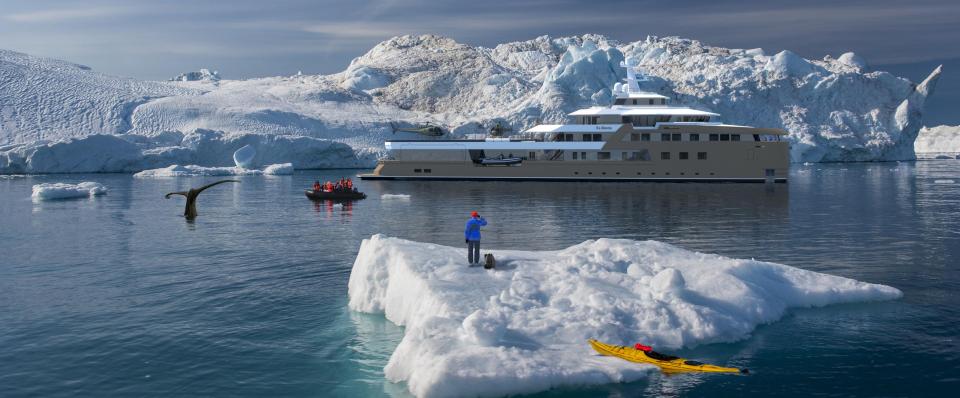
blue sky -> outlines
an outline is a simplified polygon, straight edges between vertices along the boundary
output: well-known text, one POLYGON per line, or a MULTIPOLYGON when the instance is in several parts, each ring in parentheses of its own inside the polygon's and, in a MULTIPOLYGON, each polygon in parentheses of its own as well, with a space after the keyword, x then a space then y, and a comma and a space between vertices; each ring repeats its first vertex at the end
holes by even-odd
POLYGON ((960 116, 953 116, 953 104, 960 103, 960 78, 953 78, 952 66, 960 66, 960 0, 898 0, 846 1, 812 0, 715 1, 495 0, 455 1, 440 0, 332 1, 327 0, 217 1, 195 0, 146 1, 138 0, 102 0, 72 1, 0 0, 0 48, 62 59, 84 64, 104 73, 148 79, 164 79, 203 67, 219 70, 226 79, 303 73, 329 73, 343 70, 351 59, 362 54, 377 43, 396 35, 432 33, 448 36, 466 44, 490 46, 503 42, 528 39, 543 35, 557 36, 596 32, 623 41, 636 41, 649 35, 689 37, 714 45, 738 48, 763 47, 769 54, 787 48, 811 59, 855 50, 874 66, 885 67, 918 82, 938 63, 948 64, 932 107, 938 109, 928 122, 960 124, 960 116))

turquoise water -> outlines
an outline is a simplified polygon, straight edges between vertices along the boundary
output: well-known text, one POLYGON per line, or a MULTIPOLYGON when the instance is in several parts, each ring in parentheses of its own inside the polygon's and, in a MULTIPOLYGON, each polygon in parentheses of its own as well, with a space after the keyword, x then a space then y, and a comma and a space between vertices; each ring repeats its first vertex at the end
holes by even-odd
POLYGON ((669 396, 763 395, 798 396, 916 396, 953 394, 960 385, 960 312, 956 295, 960 286, 960 161, 795 166, 787 185, 606 183, 576 184, 501 182, 361 182, 370 198, 347 207, 311 203, 300 192, 318 176, 331 179, 357 171, 303 172, 290 176, 240 178, 243 183, 218 186, 200 195, 198 220, 189 224, 182 216, 182 199, 163 200, 162 194, 211 181, 217 178, 135 179, 128 175, 52 175, 0 180, 0 386, 3 397, 40 396, 407 396, 405 386, 384 381, 382 369, 404 331, 376 315, 353 313, 346 308, 346 284, 359 241, 375 233, 459 246, 465 214, 477 208, 491 222, 484 247, 522 250, 558 249, 595 237, 661 240, 693 250, 776 262, 898 287, 905 295, 898 301, 793 310, 781 321, 759 327, 750 339, 734 344, 717 344, 678 352, 687 357, 751 368, 750 376, 658 375, 634 383, 552 390, 536 395, 546 397, 664 395, 669 396), (34 203, 29 197, 32 183, 95 181, 108 185, 109 195, 95 198, 34 203), (385 193, 410 195, 409 200, 380 198, 385 193))

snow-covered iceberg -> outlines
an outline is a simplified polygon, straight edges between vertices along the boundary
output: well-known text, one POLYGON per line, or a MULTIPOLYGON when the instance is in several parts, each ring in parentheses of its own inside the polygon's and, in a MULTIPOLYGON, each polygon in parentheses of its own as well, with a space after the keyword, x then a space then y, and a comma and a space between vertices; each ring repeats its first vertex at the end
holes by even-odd
POLYGON ((239 80, 148 82, 103 75, 76 64, 0 50, 0 172, 50 172, 127 171, 181 164, 223 166, 230 163, 207 164, 178 157, 207 156, 176 147, 130 157, 119 144, 98 152, 76 151, 50 153, 64 161, 47 160, 42 166, 57 166, 55 171, 24 163, 32 149, 98 134, 151 138, 174 132, 187 135, 197 131, 221 131, 226 136, 286 137, 278 140, 314 139, 342 144, 357 154, 345 160, 339 151, 317 153, 310 147, 282 160, 292 162, 296 168, 370 166, 383 151, 384 139, 416 137, 411 133, 392 134, 388 123, 415 124, 430 122, 450 128, 457 136, 485 132, 492 122, 503 121, 518 131, 540 122, 559 122, 577 108, 609 102, 611 86, 624 77, 619 61, 633 58, 651 76, 642 88, 670 96, 674 102, 720 113, 724 122, 788 130, 793 162, 912 159, 926 99, 933 93, 941 69, 937 68, 919 85, 885 72, 870 70, 866 61, 853 53, 811 61, 789 51, 767 56, 761 49, 743 50, 709 46, 693 39, 649 37, 629 44, 590 34, 555 38, 547 36, 485 48, 466 45, 447 38, 430 35, 397 37, 384 41, 351 62, 343 72, 329 75, 299 75, 239 80))
POLYGON ((920 132, 915 143, 915 150, 918 158, 927 159, 960 159, 960 126, 950 126, 943 125, 935 127, 924 127, 920 132))
POLYGON ((107 189, 104 185, 94 182, 82 182, 78 184, 58 183, 46 183, 33 185, 31 198, 36 201, 65 199, 89 197, 107 194, 107 189))
POLYGON ((757 325, 779 320, 788 308, 822 306, 837 303, 896 299, 902 295, 898 289, 771 263, 692 252, 659 242, 604 239, 588 241, 556 252, 494 251, 498 269, 490 271, 467 265, 463 249, 375 235, 362 242, 349 279, 349 307, 356 311, 384 314, 388 320, 405 327, 404 337, 393 353, 384 371, 388 380, 407 382, 410 391, 419 397, 496 396, 537 392, 558 386, 625 382, 643 377, 649 368, 613 358, 595 356, 587 344, 588 337, 614 343, 646 342, 667 349, 746 339, 757 325))

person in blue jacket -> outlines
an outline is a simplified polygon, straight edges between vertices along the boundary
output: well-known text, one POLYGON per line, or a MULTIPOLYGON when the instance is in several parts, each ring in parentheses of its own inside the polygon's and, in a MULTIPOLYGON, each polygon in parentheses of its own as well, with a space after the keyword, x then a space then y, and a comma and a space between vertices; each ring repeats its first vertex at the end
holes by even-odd
POLYGON ((471 214, 471 218, 466 222, 465 231, 465 242, 468 246, 468 260, 471 265, 478 265, 480 262, 480 243, 481 237, 480 228, 487 225, 487 221, 479 215, 478 211, 473 211, 471 214))

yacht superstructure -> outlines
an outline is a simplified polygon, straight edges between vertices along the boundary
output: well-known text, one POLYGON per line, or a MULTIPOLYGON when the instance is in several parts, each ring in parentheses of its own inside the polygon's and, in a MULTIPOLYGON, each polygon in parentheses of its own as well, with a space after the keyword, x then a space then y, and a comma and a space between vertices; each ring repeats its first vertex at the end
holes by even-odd
POLYGON ((570 113, 573 124, 541 124, 508 138, 491 137, 473 140, 391 140, 384 143, 389 156, 379 161, 373 173, 361 175, 362 179, 486 180, 559 180, 646 181, 741 181, 745 182, 786 181, 789 162, 788 143, 781 139, 787 132, 773 128, 761 128, 726 124, 715 121, 720 114, 670 104, 667 96, 640 90, 635 66, 628 62, 620 64, 627 69, 626 83, 615 83, 613 104, 582 109, 570 113))

